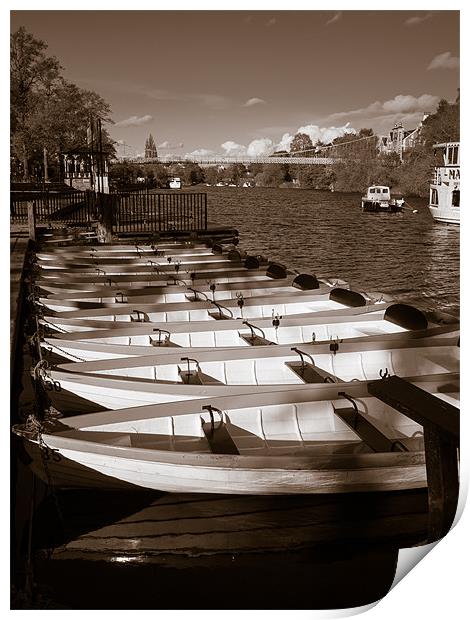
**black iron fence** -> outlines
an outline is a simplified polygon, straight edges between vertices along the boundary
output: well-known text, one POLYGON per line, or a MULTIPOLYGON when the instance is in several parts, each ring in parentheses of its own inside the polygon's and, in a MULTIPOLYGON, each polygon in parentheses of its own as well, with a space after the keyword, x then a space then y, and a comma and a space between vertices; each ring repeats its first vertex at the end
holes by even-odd
POLYGON ((133 193, 115 194, 118 199, 115 208, 113 232, 160 232, 176 230, 186 231, 203 230, 207 229, 207 195, 203 193, 140 193, 133 193))
POLYGON ((52 226, 57 225, 86 226, 101 219, 104 211, 110 209, 112 213, 112 233, 134 233, 207 230, 207 195, 203 193, 169 193, 129 192, 108 194, 96 194, 92 191, 82 192, 69 192, 11 191, 10 196, 10 220, 14 223, 28 223, 28 202, 34 203, 36 220, 39 223, 46 223, 52 226))
POLYGON ((28 202, 34 202, 36 221, 40 223, 67 225, 87 225, 98 218, 97 202, 94 192, 76 192, 70 191, 52 192, 30 191, 26 192, 16 191, 10 193, 10 221, 16 223, 26 223, 28 219, 28 202))

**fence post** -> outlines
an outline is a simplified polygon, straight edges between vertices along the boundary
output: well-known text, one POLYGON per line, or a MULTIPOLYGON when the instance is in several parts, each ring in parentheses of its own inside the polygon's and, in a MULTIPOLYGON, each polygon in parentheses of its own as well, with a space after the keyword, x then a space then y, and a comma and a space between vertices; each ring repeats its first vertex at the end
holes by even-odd
POLYGON ((28 221, 28 225, 29 239, 36 242, 36 220, 35 205, 35 201, 28 201, 27 203, 28 221))
POLYGON ((96 196, 98 209, 98 222, 97 231, 98 241, 101 243, 111 243, 112 241, 114 207, 115 195, 98 193, 96 196))
POLYGON ((161 195, 159 192, 158 197, 158 231, 161 232, 162 228, 161 208, 161 195))

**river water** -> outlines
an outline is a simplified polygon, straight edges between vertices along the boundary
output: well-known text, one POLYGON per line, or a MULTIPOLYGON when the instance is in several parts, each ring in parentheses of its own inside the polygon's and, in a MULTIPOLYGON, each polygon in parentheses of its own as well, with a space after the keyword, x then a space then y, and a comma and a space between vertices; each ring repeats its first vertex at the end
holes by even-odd
POLYGON ((238 228, 242 248, 284 263, 288 267, 322 276, 343 278, 356 290, 379 291, 393 295, 397 300, 415 305, 425 310, 436 309, 459 314, 459 226, 436 223, 428 212, 426 199, 409 199, 408 203, 419 212, 413 214, 411 209, 399 214, 386 214, 362 213, 360 206, 360 195, 295 189, 259 188, 199 187, 193 191, 206 191, 208 196, 208 216, 211 224, 238 228))

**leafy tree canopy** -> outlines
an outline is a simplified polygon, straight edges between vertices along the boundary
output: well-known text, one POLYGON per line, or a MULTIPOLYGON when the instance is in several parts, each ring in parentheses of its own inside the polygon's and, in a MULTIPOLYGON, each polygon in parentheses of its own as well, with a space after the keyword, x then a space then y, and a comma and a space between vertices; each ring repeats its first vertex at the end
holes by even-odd
POLYGON ((313 153, 314 149, 312 141, 309 135, 304 133, 297 133, 294 137, 291 144, 290 149, 290 153, 297 156, 307 156, 313 153))
POLYGON ((428 116, 423 123, 422 135, 424 143, 428 149, 432 148, 433 144, 447 142, 460 141, 460 97, 458 96, 455 103, 450 103, 444 99, 439 102, 438 107, 435 113, 428 116))
MULTIPOLYGON (((44 158, 43 167, 47 168, 47 153, 55 156, 62 152, 86 149, 87 139, 87 129, 91 118, 100 118, 103 123, 111 123, 111 109, 102 97, 93 91, 85 90, 66 80, 61 73, 62 68, 57 59, 46 55, 47 44, 26 31, 25 27, 21 27, 11 35, 10 46, 11 94, 10 98, 11 122, 11 142, 12 154, 22 162, 24 179, 28 179, 28 169, 44 158)), ((103 150, 109 154, 114 156, 114 144, 104 127, 101 135, 103 150)))

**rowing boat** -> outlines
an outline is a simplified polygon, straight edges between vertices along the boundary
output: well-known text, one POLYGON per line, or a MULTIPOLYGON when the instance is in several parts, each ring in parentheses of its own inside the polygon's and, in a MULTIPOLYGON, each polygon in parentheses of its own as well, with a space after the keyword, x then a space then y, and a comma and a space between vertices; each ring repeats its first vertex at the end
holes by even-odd
POLYGON ((170 354, 175 348, 211 349, 215 348, 260 347, 280 345, 300 346, 304 344, 360 342, 379 340, 384 343, 395 340, 407 341, 418 338, 456 337, 459 332, 459 325, 454 322, 447 325, 439 325, 429 320, 415 308, 401 304, 392 304, 384 310, 349 316, 344 315, 304 318, 262 319, 253 323, 240 319, 216 321, 184 322, 156 327, 154 323, 143 323, 129 327, 127 323, 112 323, 112 328, 91 330, 85 334, 81 331, 61 333, 57 325, 47 323, 43 326, 54 329, 53 335, 40 341, 45 353, 49 351, 69 359, 78 359, 84 361, 140 355, 170 354))
MULTIPOLYGON (((343 386, 324 384, 305 390, 292 389, 239 396, 235 402, 230 396, 124 409, 119 411, 95 413, 40 423, 31 418, 26 425, 16 426, 13 430, 23 438, 35 472, 48 483, 62 488, 148 488, 162 491, 264 495, 392 491, 425 487, 427 483, 422 427, 370 395, 366 382, 354 382, 343 386)), ((454 405, 458 405, 458 375, 447 374, 439 376, 408 379, 416 386, 454 405)))
POLYGON ((381 300, 366 298, 358 292, 335 288, 326 290, 322 289, 315 291, 297 291, 295 295, 283 293, 276 295, 263 294, 243 299, 242 305, 239 298, 226 299, 223 303, 208 299, 189 302, 187 297, 184 301, 134 304, 129 302, 109 304, 82 303, 74 310, 75 302, 60 301, 55 305, 49 303, 47 298, 41 298, 40 302, 44 308, 44 312, 58 321, 62 319, 94 319, 104 321, 151 322, 178 322, 185 321, 222 320, 240 318, 246 320, 294 315, 301 315, 361 308, 368 305, 380 309, 381 300))
MULTIPOLYGON (((255 394, 268 389, 272 392, 285 390, 290 385, 296 385, 299 390, 309 388, 311 384, 336 383, 342 390, 355 381, 371 381, 387 375, 415 376, 457 372, 459 368, 458 336, 453 338, 423 338, 412 341, 373 341, 357 343, 305 344, 301 348, 288 346, 242 347, 235 349, 204 349, 199 351, 179 349, 165 355, 138 356, 82 362, 68 362, 50 368, 45 364, 39 366, 39 374, 45 387, 51 391, 51 398, 54 403, 54 389, 70 394, 69 409, 73 409, 74 395, 89 402, 97 404, 99 408, 115 409, 146 404, 198 398, 209 398, 226 395, 255 394)), ((60 400, 62 408, 68 399, 61 393, 60 400)))
MULTIPOLYGON (((290 292, 295 293, 300 290, 313 290, 318 289, 322 286, 331 287, 340 286, 338 280, 333 281, 323 279, 307 274, 294 274, 287 278, 275 280, 271 279, 239 279, 218 283, 207 280, 201 280, 198 284, 191 282, 187 284, 181 280, 177 280, 176 285, 170 282, 137 287, 134 283, 124 283, 120 285, 111 278, 108 278, 106 284, 84 284, 79 288, 75 288, 70 285, 51 286, 46 281, 43 287, 38 287, 38 293, 43 288, 48 301, 70 300, 81 301, 92 301, 103 303, 131 301, 136 302, 149 302, 161 295, 184 294, 191 300, 195 301, 209 297, 215 300, 228 298, 235 295, 252 296, 267 292, 271 294, 278 294, 284 292, 290 292)), ((346 282, 341 282, 341 286, 347 287, 346 282)))

